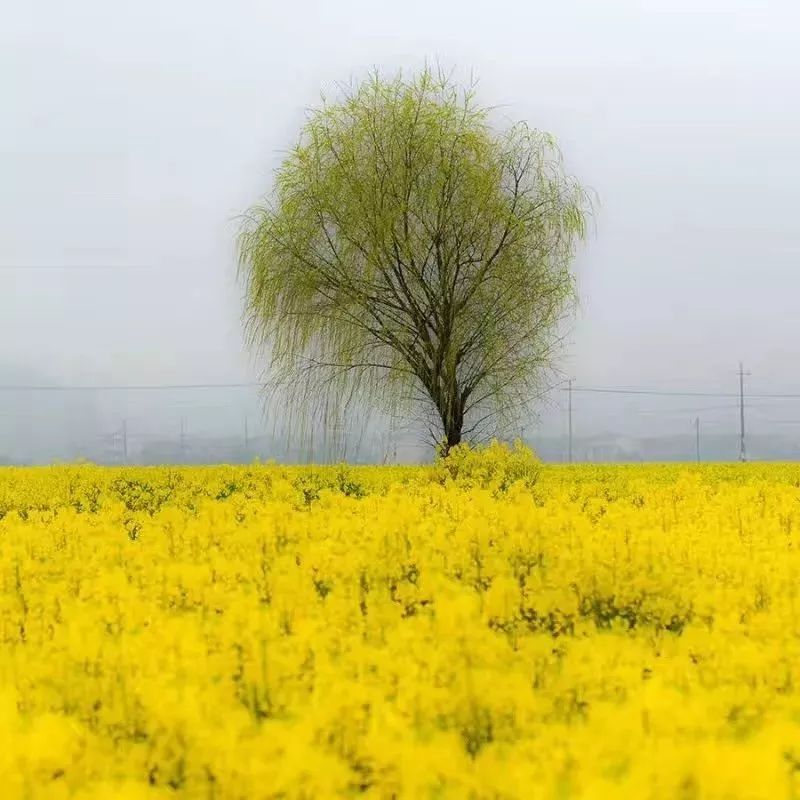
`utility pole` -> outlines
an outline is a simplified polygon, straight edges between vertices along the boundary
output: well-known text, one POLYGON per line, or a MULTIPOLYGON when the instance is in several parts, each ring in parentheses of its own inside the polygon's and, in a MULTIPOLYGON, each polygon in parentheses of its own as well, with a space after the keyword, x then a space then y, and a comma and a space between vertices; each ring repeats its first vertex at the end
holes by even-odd
POLYGON ((128 464, 128 451, 127 428, 127 420, 123 418, 122 425, 122 434, 123 456, 123 463, 128 464))
POLYGON ((573 436, 572 413, 572 391, 573 379, 569 379, 568 382, 568 461, 571 465, 573 461, 573 436))
POLYGON ((246 415, 244 418, 244 445, 246 453, 249 449, 249 443, 248 422, 248 418, 246 415))
POLYGON ((186 453, 186 446, 185 423, 185 418, 181 416, 180 423, 180 447, 181 457, 182 461, 185 461, 186 453))
POLYGON ((742 362, 739 363, 740 415, 740 461, 746 462, 745 434, 744 396, 744 377, 746 373, 744 372, 742 362))
POLYGON ((697 463, 700 463, 700 418, 696 416, 695 421, 696 447, 696 457, 697 463))

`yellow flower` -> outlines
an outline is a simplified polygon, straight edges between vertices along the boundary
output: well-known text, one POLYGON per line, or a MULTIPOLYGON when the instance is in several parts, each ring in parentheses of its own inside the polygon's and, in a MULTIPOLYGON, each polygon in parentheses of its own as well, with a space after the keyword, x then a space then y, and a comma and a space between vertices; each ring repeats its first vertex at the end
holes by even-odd
POLYGON ((84 466, 0 470, 0 770, 5 798, 301 798, 354 797, 617 799, 795 798, 800 788, 800 468, 786 465, 543 467, 528 451, 494 445, 480 453, 460 449, 432 467, 326 467, 104 468, 84 466))

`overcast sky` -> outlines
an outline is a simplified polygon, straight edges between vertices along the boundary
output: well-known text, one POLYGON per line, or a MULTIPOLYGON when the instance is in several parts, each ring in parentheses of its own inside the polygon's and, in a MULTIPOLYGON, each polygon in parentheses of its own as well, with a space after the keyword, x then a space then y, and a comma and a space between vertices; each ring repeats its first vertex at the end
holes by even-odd
POLYGON ((0 35, 0 374, 73 382, 231 381, 254 375, 242 343, 234 253, 235 217, 269 190, 271 173, 321 91, 371 69, 419 68, 427 58, 480 77, 480 98, 510 119, 522 119, 557 136, 570 170, 599 193, 596 229, 578 260, 582 303, 564 368, 584 384, 734 389, 739 358, 754 372, 750 385, 763 389, 800 389, 800 227, 796 221, 800 200, 800 105, 798 101, 800 8, 791 0, 563 0, 559 2, 443 0, 300 2, 151 0, 126 3, 103 0, 19 0, 5 5, 0 35))

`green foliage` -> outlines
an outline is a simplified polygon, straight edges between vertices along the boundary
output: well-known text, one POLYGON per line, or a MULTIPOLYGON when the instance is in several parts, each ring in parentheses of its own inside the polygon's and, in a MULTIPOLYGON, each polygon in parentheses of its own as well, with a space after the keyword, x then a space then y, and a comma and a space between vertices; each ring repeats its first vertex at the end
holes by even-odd
POLYGON ((300 475, 296 478, 293 484, 298 491, 302 501, 302 505, 309 506, 319 499, 321 490, 329 487, 319 473, 309 472, 300 475))
POLYGON ((339 466, 337 474, 337 490, 347 496, 359 498, 364 497, 366 493, 363 487, 355 478, 351 470, 344 464, 339 466))
POLYGON ((353 404, 388 413, 414 413, 430 422, 434 442, 443 433, 450 447, 466 436, 481 438, 508 421, 538 396, 559 341, 558 326, 575 293, 570 266, 589 208, 586 192, 564 170, 555 139, 522 123, 497 132, 472 91, 427 69, 415 77, 384 79, 376 74, 310 114, 298 141, 278 170, 272 197, 249 213, 240 240, 240 257, 246 288, 247 331, 252 347, 266 352, 273 388, 288 393, 286 405, 305 421, 337 427, 353 404))

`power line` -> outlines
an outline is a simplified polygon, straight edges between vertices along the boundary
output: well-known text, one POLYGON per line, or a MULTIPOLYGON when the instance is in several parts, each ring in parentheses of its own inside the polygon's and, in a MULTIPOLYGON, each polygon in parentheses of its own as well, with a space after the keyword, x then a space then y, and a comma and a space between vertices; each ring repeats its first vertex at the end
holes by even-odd
MULTIPOLYGON (((666 390, 608 388, 604 387, 581 387, 573 386, 571 392, 598 393, 620 395, 632 395, 678 397, 734 398, 739 400, 739 392, 674 391, 666 390)), ((800 399, 800 393, 748 393, 748 398, 761 399, 800 399)), ((568 391, 566 388, 560 391, 568 391)))
POLYGON ((132 270, 151 270, 156 268, 152 265, 140 264, 59 264, 40 263, 36 264, 0 264, 0 271, 34 271, 47 270, 70 271, 95 271, 114 272, 132 270))
POLYGON ((178 390, 198 390, 248 388, 263 388, 266 384, 260 383, 209 383, 187 384, 170 384, 90 385, 0 385, 0 392, 35 391, 49 392, 74 391, 155 391, 178 390))
POLYGON ((739 408, 738 402, 729 404, 694 407, 672 408, 638 408, 627 410, 626 413, 631 414, 665 416, 674 416, 686 414, 695 414, 699 412, 730 410, 739 408))
MULTIPOLYGON (((213 383, 180 384, 91 384, 35 385, 31 384, 19 385, 0 385, 0 391, 145 391, 168 390, 203 390, 219 388, 261 388, 266 384, 253 382, 231 383, 213 383)), ((664 396, 687 397, 692 396, 722 398, 738 398, 738 393, 717 393, 690 391, 683 392, 642 389, 624 389, 593 387, 572 387, 560 390, 567 392, 599 393, 627 395, 664 396)), ((763 394, 748 396, 755 398, 800 398, 800 394, 763 394)))
MULTIPOLYGON (((18 392, 116 391, 179 391, 225 389, 263 388, 268 384, 261 382, 207 382, 201 383, 128 384, 57 384, 44 385, 26 384, 14 384, 0 385, 0 392, 18 392)), ((672 390, 659 390, 640 388, 589 387, 572 385, 559 389, 568 393, 588 393, 635 396, 725 398, 741 399, 739 392, 714 392, 691 390, 684 391, 672 390)), ((800 399, 800 393, 748 393, 748 399, 800 399)))
POLYGON ((684 397, 702 397, 715 398, 738 397, 738 394, 721 392, 689 391, 655 390, 648 389, 592 387, 588 387, 572 386, 571 392, 625 395, 663 396, 684 397))

